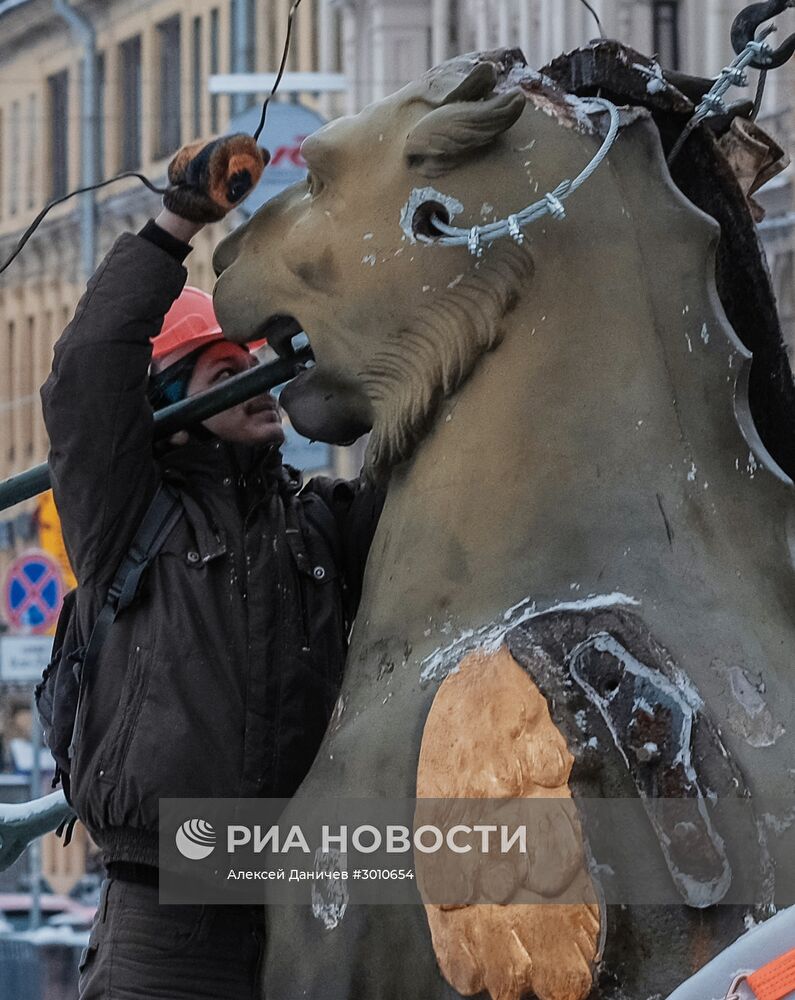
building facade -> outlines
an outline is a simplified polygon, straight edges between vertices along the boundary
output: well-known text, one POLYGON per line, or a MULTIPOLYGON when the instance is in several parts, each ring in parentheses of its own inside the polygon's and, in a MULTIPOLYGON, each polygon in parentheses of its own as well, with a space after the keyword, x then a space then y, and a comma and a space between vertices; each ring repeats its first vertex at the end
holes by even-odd
MULTIPOLYGON (((208 79, 214 73, 276 70, 286 30, 288 4, 225 0, 156 0, 152 2, 74 3, 75 10, 91 24, 95 33, 96 111, 95 178, 100 181, 120 172, 137 171, 162 185, 168 160, 183 142, 223 132, 232 113, 254 99, 209 94, 208 79)), ((85 50, 81 40, 47 0, 0 1, 0 261, 9 255, 27 225, 44 204, 80 186, 85 176, 85 113, 81 96, 85 50)), ((38 401, 38 388, 49 370, 52 345, 71 315, 89 269, 81 253, 81 200, 73 199, 53 210, 0 281, 0 478, 17 472, 46 457, 47 444, 38 401)), ((98 259, 122 230, 139 227, 158 210, 158 197, 131 178, 104 189, 96 195, 96 247, 92 259, 98 259)), ((339 16, 318 0, 305 0, 298 12, 288 68, 298 72, 337 67, 339 16)), ((200 233, 188 262, 189 282, 209 290, 212 286, 211 250, 233 220, 200 233)))

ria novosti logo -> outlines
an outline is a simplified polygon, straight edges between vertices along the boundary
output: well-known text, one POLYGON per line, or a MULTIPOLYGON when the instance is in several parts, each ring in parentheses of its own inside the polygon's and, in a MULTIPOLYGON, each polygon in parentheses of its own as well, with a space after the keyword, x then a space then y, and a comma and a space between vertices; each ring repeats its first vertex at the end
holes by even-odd
POLYGON ((175 839, 177 848, 184 857, 190 860, 201 860, 207 858, 213 851, 216 845, 216 836, 213 826, 205 820, 199 819, 192 819, 183 823, 178 829, 175 839))

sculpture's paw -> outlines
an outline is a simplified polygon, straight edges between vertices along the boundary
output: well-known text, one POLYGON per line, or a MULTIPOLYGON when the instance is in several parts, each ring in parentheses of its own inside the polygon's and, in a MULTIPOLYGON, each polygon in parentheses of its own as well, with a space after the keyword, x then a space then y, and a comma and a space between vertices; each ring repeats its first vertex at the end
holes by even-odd
POLYGON ((530 992, 541 1000, 583 1000, 591 992, 600 943, 600 910, 587 865, 581 828, 568 784, 573 759, 539 689, 504 647, 494 653, 472 653, 442 682, 426 722, 418 767, 416 823, 432 823, 446 829, 500 829, 488 848, 465 853, 445 852, 417 857, 417 880, 424 900, 437 961, 446 980, 464 997, 486 991, 493 1000, 519 1000, 530 992), (513 831, 524 828, 527 842, 504 849, 501 830, 513 831))
POLYGON ((465 997, 487 991, 492 1000, 519 1000, 530 993, 542 1000, 583 1000, 591 991, 599 937, 600 920, 597 906, 541 904, 536 906, 476 906, 454 911, 443 911, 436 907, 427 907, 434 949, 442 972, 449 983, 465 997))

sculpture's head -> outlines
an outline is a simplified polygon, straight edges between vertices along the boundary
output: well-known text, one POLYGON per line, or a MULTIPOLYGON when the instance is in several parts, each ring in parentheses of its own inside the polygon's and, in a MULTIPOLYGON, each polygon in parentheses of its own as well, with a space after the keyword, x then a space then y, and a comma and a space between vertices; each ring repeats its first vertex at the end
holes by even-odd
MULTIPOLYGON (((217 248, 215 307, 226 336, 238 342, 265 335, 279 352, 301 328, 309 337, 318 365, 289 384, 281 399, 297 430, 311 438, 342 444, 371 429, 366 465, 376 475, 407 459, 432 422, 442 398, 455 392, 485 353, 535 305, 545 299, 568 337, 636 325, 636 319, 616 314, 616 301, 639 302, 662 281, 657 263, 645 261, 638 248, 654 245, 657 257, 673 261, 678 274, 700 275, 694 295, 711 297, 708 276, 717 230, 698 207, 726 223, 754 228, 730 162, 706 132, 693 137, 676 183, 667 170, 663 148, 688 120, 694 105, 667 80, 650 89, 655 63, 618 47, 610 65, 633 66, 631 82, 606 80, 607 91, 636 106, 623 113, 621 134, 605 165, 569 200, 564 223, 547 219, 529 226, 523 246, 506 237, 495 241, 479 259, 464 246, 449 247, 421 241, 434 233, 434 216, 465 230, 510 216, 578 174, 598 151, 608 120, 573 95, 583 68, 552 65, 545 76, 529 71, 517 49, 462 56, 437 67, 397 93, 353 116, 332 122, 303 142, 309 178, 272 200, 217 248), (597 313, 599 296, 611 302, 612 315, 597 313), (506 318, 520 300, 524 306, 510 322, 506 318)), ((757 248, 721 266, 723 301, 751 299, 736 292, 748 271, 756 288, 765 283, 757 248)), ((770 399, 768 373, 786 364, 772 314, 765 321, 772 331, 761 351, 759 399, 770 399)), ((681 321, 682 302, 666 293, 657 304, 656 326, 670 331, 681 321)), ((738 307, 729 315, 741 337, 758 325, 738 307)), ((584 66, 600 66, 590 50, 584 51, 584 66)), ((598 93, 604 82, 596 79, 583 93, 598 93)))
POLYGON ((496 243, 479 262, 466 248, 424 245, 416 236, 433 232, 433 212, 461 227, 492 221, 522 207, 585 166, 601 142, 586 115, 576 113, 559 92, 526 69, 520 53, 506 50, 454 59, 354 117, 336 120, 305 140, 303 150, 309 169, 307 181, 282 193, 221 244, 217 250, 215 304, 226 336, 239 341, 265 335, 277 349, 300 328, 308 334, 318 366, 295 380, 281 398, 296 427, 310 437, 341 443, 373 428, 368 459, 371 468, 384 469, 407 457, 428 423, 441 396, 455 390, 482 354, 500 340, 501 322, 531 278, 531 254, 508 239, 496 243))

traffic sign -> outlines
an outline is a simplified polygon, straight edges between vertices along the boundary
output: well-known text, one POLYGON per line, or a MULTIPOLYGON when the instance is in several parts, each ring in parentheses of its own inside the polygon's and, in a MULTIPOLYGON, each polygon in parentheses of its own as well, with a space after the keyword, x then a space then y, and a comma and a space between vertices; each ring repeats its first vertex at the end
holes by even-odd
POLYGON ((64 587, 61 569, 56 559, 41 550, 28 550, 16 559, 8 569, 3 590, 5 616, 12 630, 27 633, 44 633, 54 624, 60 611, 64 594, 64 587))
POLYGON ((0 682, 11 684, 35 684, 41 680, 42 674, 52 655, 53 637, 45 635, 5 635, 0 638, 0 682))

